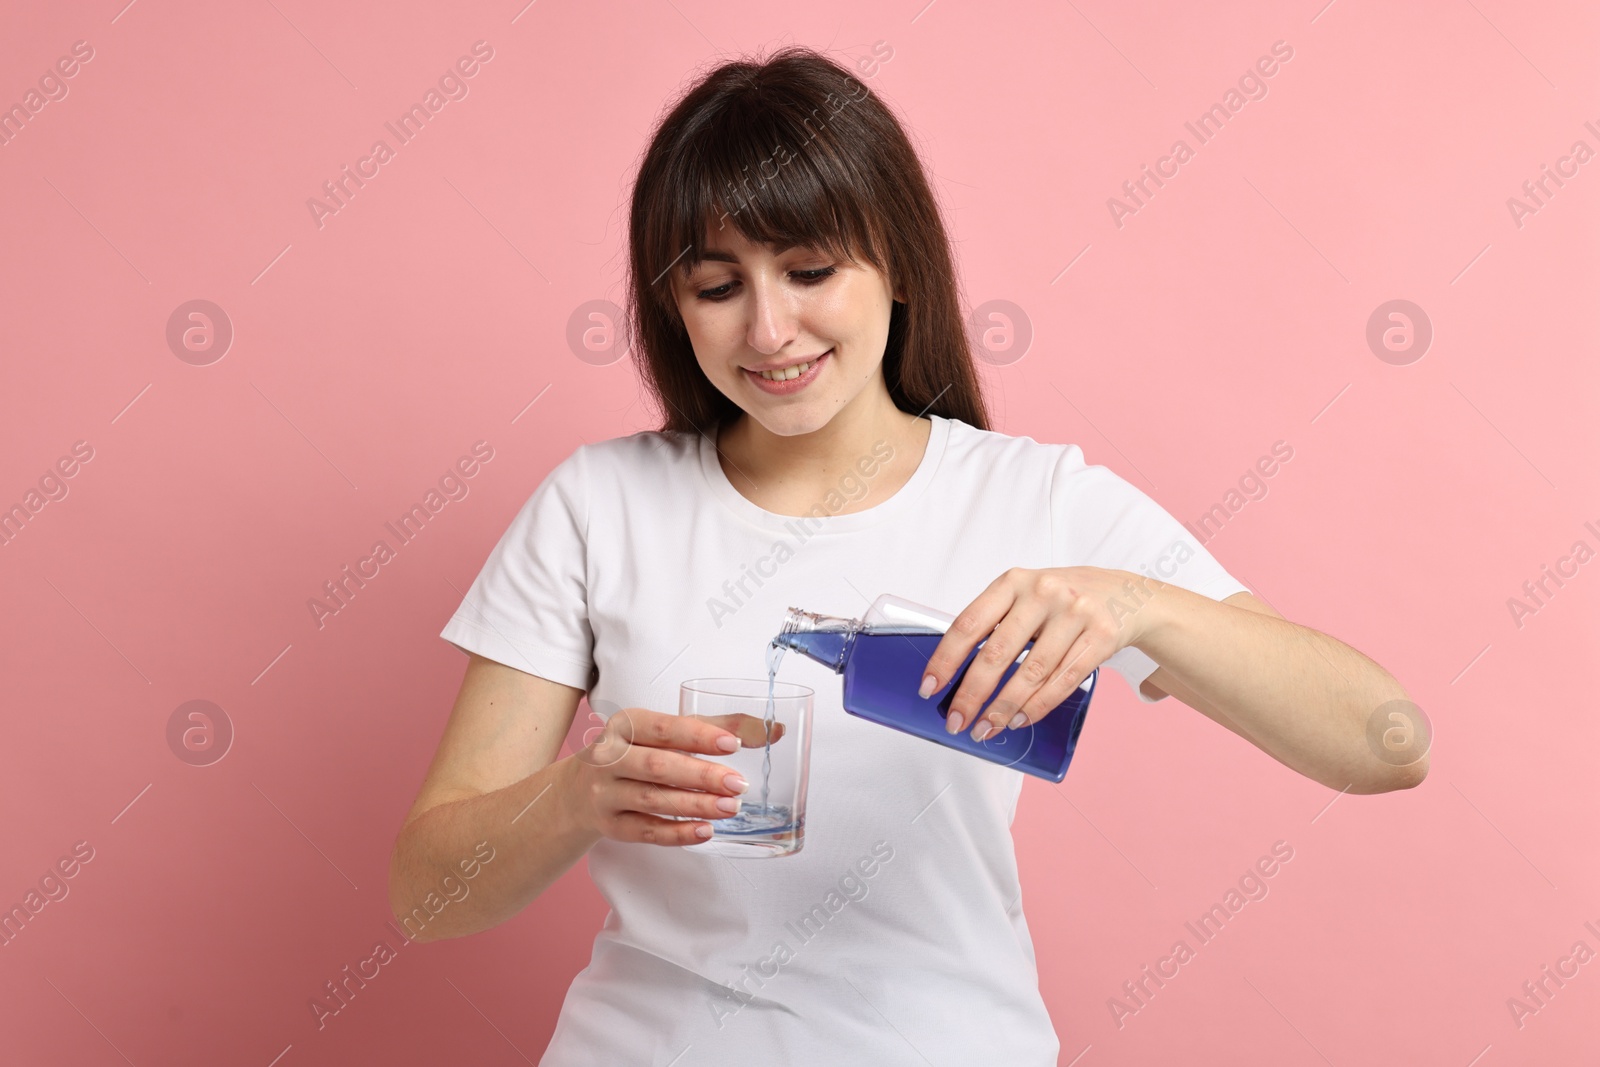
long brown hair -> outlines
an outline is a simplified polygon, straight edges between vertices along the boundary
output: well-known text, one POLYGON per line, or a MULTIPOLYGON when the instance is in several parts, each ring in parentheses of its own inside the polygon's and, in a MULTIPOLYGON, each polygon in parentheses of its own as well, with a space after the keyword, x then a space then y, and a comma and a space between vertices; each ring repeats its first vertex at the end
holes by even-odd
POLYGON ((672 293, 669 271, 689 272, 700 260, 707 226, 731 224, 751 242, 819 248, 844 258, 863 258, 883 273, 904 300, 893 303, 883 365, 886 386, 897 408, 915 415, 933 413, 988 430, 984 401, 963 322, 948 236, 919 158, 898 120, 871 90, 835 62, 810 48, 790 45, 763 62, 737 61, 722 64, 688 90, 660 123, 640 163, 629 214, 628 330, 633 359, 660 412, 663 431, 710 433, 743 413, 701 371, 672 293))

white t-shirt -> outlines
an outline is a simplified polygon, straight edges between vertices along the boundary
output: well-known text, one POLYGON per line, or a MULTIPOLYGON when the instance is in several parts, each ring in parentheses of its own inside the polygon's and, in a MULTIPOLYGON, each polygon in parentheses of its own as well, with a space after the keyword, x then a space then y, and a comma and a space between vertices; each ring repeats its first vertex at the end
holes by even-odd
MULTIPOLYGON (((599 840, 588 854, 590 876, 611 907, 588 964, 572 982, 541 1065, 881 1064, 919 1061, 1056 1065, 1059 1043, 1040 993, 1010 830, 1024 774, 844 713, 840 676, 796 654, 788 654, 778 676, 816 690, 804 848, 789 857, 743 861, 672 847, 599 840)), ((1154 500, 1104 467, 1086 465, 1077 445, 1039 444, 935 416, 925 453, 912 478, 890 498, 862 512, 832 514, 860 495, 891 447, 882 442, 822 500, 818 518, 781 516, 761 509, 733 488, 706 435, 648 432, 582 446, 553 469, 512 521, 441 636, 465 650, 587 692, 596 712, 635 706, 675 714, 680 681, 698 677, 765 677, 764 653, 790 607, 858 619, 881 592, 956 614, 1006 569, 1087 565, 1145 573, 1217 600, 1245 589, 1154 500)), ((1157 665, 1131 646, 1104 662, 1135 688, 1157 665)), ((1080 745, 1095 745, 1094 703, 1080 745)))

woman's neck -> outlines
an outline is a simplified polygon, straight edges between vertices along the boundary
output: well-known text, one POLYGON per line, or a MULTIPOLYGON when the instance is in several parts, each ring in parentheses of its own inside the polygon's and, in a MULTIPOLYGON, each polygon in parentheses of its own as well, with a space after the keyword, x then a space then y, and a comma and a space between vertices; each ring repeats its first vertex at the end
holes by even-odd
POLYGON ((787 437, 770 432, 746 414, 720 432, 716 441, 720 463, 731 484, 748 499, 765 510, 784 515, 804 515, 831 494, 842 493, 852 499, 834 515, 864 510, 893 496, 915 473, 925 452, 932 428, 932 419, 915 416, 891 407, 892 414, 880 414, 870 419, 849 419, 843 410, 824 427, 812 433, 787 437))

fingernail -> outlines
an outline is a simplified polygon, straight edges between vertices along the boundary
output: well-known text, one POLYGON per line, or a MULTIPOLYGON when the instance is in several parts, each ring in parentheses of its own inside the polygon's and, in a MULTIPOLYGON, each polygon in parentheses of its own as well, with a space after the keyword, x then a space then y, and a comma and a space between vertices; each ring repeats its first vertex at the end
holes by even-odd
POLYGON ((953 734, 957 733, 961 730, 964 721, 962 715, 956 712, 952 712, 947 716, 946 723, 946 728, 948 733, 953 734))
POLYGON ((740 809, 742 805, 742 800, 737 797, 722 797, 717 799, 715 806, 720 810, 732 814, 736 814, 740 809))
POLYGON ((712 836, 713 830, 711 826, 703 824, 696 826, 694 832, 696 836, 702 839, 708 839, 712 836))
POLYGON ((981 742, 987 738, 993 731, 992 724, 987 720, 982 720, 974 729, 972 734, 973 740, 981 742))
POLYGON ((717 739, 715 743, 718 749, 725 752, 733 752, 740 748, 741 742, 740 738, 734 735, 725 735, 717 739))
POLYGON ((1027 721, 1026 715, 1020 711, 1009 721, 1008 729, 1017 729, 1024 725, 1027 721))
POLYGON ((725 775, 724 782, 726 787, 735 793, 743 793, 748 787, 748 783, 746 779, 740 775, 736 774, 725 775))
POLYGON ((926 700, 937 687, 937 680, 934 675, 928 674, 923 678, 918 691, 919 698, 926 700))

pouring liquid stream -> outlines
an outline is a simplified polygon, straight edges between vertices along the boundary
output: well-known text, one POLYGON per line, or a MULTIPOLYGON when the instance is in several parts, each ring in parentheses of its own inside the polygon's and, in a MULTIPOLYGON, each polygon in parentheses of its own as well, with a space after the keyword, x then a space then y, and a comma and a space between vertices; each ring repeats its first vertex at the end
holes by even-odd
POLYGON ((776 674, 784 652, 783 647, 774 643, 767 648, 766 663, 768 678, 768 693, 763 717, 765 733, 760 795, 759 803, 751 796, 746 800, 737 814, 712 822, 717 835, 769 835, 775 831, 792 828, 793 818, 790 806, 785 804, 773 804, 770 799, 771 751, 775 722, 775 686, 776 674))

